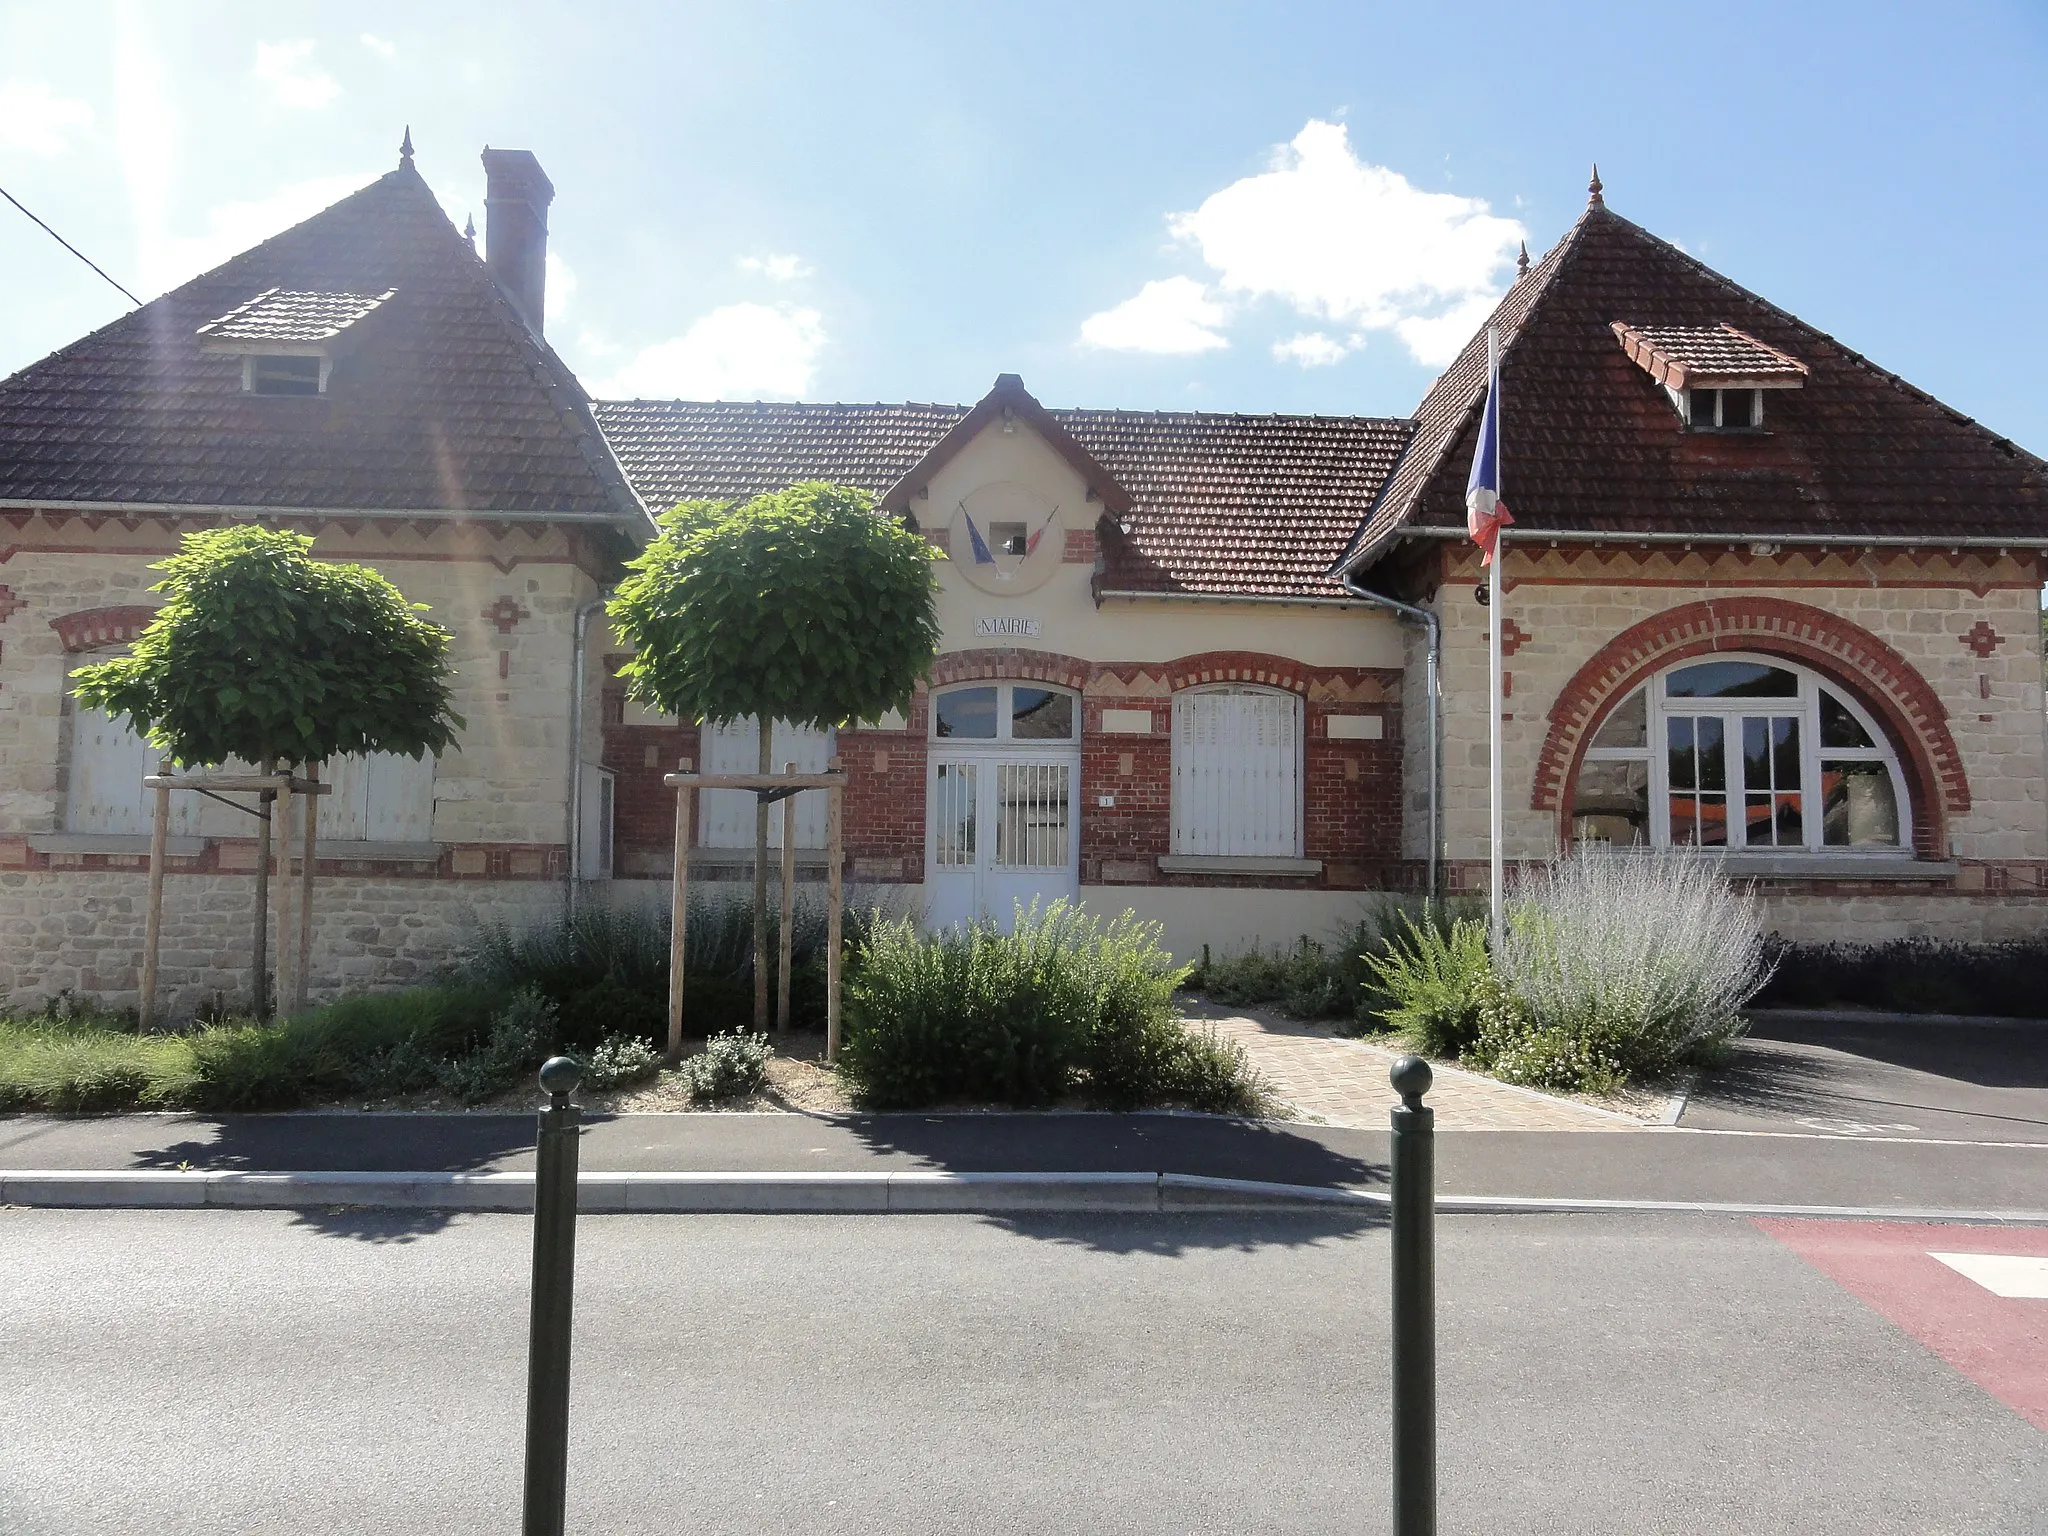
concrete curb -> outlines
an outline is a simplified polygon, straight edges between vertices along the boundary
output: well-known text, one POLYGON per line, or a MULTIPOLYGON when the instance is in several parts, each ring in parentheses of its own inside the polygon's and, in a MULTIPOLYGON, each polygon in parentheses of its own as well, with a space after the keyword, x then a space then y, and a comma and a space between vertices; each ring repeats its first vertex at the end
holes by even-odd
MULTIPOLYGON (((1060 1212, 1279 1212, 1315 1209, 1381 1213, 1389 1206, 1385 1191, 1146 1172, 917 1172, 582 1173, 578 1208, 585 1213, 806 1213, 829 1214, 1060 1212)), ((530 1212, 535 1181, 531 1172, 319 1172, 255 1173, 201 1170, 52 1170, 0 1172, 0 1206, 48 1208, 287 1209, 338 1207, 530 1212)), ((1435 1209, 1446 1214, 1681 1214, 2048 1226, 2048 1212, 1579 1198, 1439 1195, 1435 1209)))

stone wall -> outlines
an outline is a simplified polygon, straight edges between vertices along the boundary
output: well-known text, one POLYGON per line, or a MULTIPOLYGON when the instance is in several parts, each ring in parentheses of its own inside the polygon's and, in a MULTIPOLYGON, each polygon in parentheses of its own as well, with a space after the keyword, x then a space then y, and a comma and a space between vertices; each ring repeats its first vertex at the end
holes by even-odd
MULTIPOLYGON (((517 929, 560 912, 563 887, 548 881, 471 882, 323 877, 316 882, 309 996, 320 1002, 351 992, 393 989, 425 981, 463 957, 482 922, 502 924, 517 929)), ((137 1003, 148 881, 139 871, 0 873, 0 1006, 25 1009, 65 990, 119 1007, 137 1003)), ((231 1001, 249 999, 253 885, 248 877, 201 875, 167 881, 160 958, 160 996, 167 1019, 185 1019, 217 994, 231 1001)))

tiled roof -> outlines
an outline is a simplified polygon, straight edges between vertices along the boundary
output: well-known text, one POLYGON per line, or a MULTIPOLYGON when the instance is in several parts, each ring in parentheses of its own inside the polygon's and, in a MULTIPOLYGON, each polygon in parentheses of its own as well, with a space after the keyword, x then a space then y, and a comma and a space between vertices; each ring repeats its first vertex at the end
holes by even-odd
POLYGON ((579 384, 548 348, 531 335, 408 161, 347 199, 0 382, 0 504, 31 502, 333 510, 467 510, 583 515, 644 527, 645 516, 606 449, 579 384), (337 359, 324 397, 269 397, 243 394, 239 360, 208 351, 199 329, 268 294, 377 296, 395 290, 361 340, 337 359))
MULTIPOLYGON (((1328 571, 1362 519, 1407 438, 1408 422, 1373 418, 1054 410, 1049 413, 1130 493, 1133 505, 1105 540, 1102 588, 1111 591, 1332 598, 1344 593, 1328 571)), ((860 485, 880 495, 911 469, 970 409, 962 405, 599 402, 596 415, 642 499, 657 510, 692 497, 729 498, 759 494, 808 477, 860 485)))
POLYGON ((1742 382, 1755 382, 1797 387, 1809 373, 1805 365, 1725 323, 1712 327, 1632 326, 1616 320, 1611 327, 1627 355, 1661 385, 1674 389, 1742 382))
MULTIPOLYGON (((2048 543, 2048 465, 1598 204, 1504 297, 1492 318, 1502 337, 1502 493, 1522 535, 1549 529, 1591 532, 1756 536, 1796 540, 1800 536, 1989 537, 2048 543), (1761 433, 1710 434, 1687 431, 1665 393, 1616 343, 1615 323, 1642 333, 1709 333, 1723 326, 1808 369, 1803 387, 1769 394, 1761 433)), ((1465 523, 1464 493, 1485 382, 1484 326, 1423 400, 1411 446, 1346 560, 1355 564, 1376 559, 1403 528, 1458 529, 1465 523)))

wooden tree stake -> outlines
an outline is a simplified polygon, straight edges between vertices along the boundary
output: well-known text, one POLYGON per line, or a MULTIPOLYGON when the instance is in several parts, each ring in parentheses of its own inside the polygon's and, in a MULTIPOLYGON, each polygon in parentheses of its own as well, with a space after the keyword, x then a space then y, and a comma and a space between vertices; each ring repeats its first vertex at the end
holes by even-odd
POLYGON ((843 778, 840 758, 834 755, 827 767, 837 780, 828 789, 828 842, 827 1021, 826 1061, 836 1061, 841 1036, 841 1006, 842 874, 843 778))
POLYGON ((277 984, 274 996, 276 1013, 289 1017, 297 995, 296 946, 298 925, 294 920, 294 884, 291 875, 293 793, 289 770, 279 781, 271 840, 275 845, 278 882, 276 900, 277 954, 277 984))
POLYGON ((302 878, 299 911, 298 957, 295 973, 296 992, 293 1001, 294 1009, 303 1010, 308 1002, 312 925, 312 899, 316 854, 316 828, 320 793, 317 765, 310 765, 307 776, 313 786, 303 798, 303 817, 304 821, 302 878))
POLYGON ((680 1059, 682 1052, 689 852, 693 826, 693 791, 687 784, 678 788, 675 824, 674 873, 672 891, 672 916, 667 1059, 672 1064, 680 1059))
MULTIPOLYGON (((793 929, 796 864, 796 796, 792 793, 781 802, 782 829, 779 950, 777 984, 777 1031, 785 1034, 791 1027, 791 969, 793 950, 793 929)), ((797 764, 788 761, 784 773, 794 776, 797 764)))
MULTIPOLYGON (((145 1033, 155 1024, 163 892, 168 831, 170 788, 161 782, 154 790, 154 816, 151 840, 145 937, 140 988, 139 1029, 145 1033)), ((167 775, 173 770, 170 762, 159 762, 158 775, 167 775)))

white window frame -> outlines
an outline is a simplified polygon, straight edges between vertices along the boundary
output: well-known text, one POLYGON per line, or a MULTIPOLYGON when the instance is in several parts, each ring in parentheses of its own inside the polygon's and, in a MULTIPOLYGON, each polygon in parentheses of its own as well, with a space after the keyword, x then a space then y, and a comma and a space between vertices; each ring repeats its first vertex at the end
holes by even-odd
POLYGON ((1075 690, 1048 682, 1030 681, 997 681, 984 679, 949 685, 934 692, 929 713, 928 735, 931 742, 962 749, 1013 742, 1022 747, 1051 747, 1079 742, 1082 726, 1082 696, 1075 690), (1043 737, 1016 738, 1012 735, 1014 691, 1018 688, 1064 696, 1072 699, 1071 732, 1065 738, 1043 737), (971 691, 993 689, 996 695, 995 716, 996 734, 992 737, 960 737, 939 735, 939 700, 945 697, 971 691))
POLYGON ((1304 710, 1301 696, 1290 690, 1242 684, 1219 684, 1180 690, 1173 695, 1171 734, 1171 854, 1178 857, 1302 858, 1305 841, 1305 789, 1304 710), (1247 696, 1283 700, 1291 704, 1292 803, 1284 812, 1290 831, 1286 847, 1225 846, 1238 841, 1217 824, 1202 826, 1195 823, 1199 813, 1192 788, 1196 765, 1190 761, 1186 722, 1194 700, 1219 696, 1247 696))
POLYGON ((1798 715, 1801 734, 1801 810, 1804 841, 1798 845, 1748 844, 1739 728, 1724 728, 1723 745, 1728 843, 1698 847, 1709 854, 1816 854, 1845 859, 1910 857, 1915 847, 1911 804, 1904 773, 1887 737, 1867 708, 1847 690, 1789 659, 1764 653, 1717 652, 1690 658, 1662 670, 1622 698, 1603 719, 1602 728, 1638 693, 1645 694, 1646 744, 1641 747, 1586 747, 1579 763, 1639 762, 1648 764, 1650 846, 1657 848, 1697 846, 1672 843, 1670 825, 1671 796, 1667 723, 1670 718, 1712 716, 1731 721, 1743 715, 1798 715), (1891 845, 1836 846, 1825 843, 1825 816, 1820 765, 1822 761, 1880 763, 1888 770, 1899 823, 1899 842, 1891 845), (1712 662, 1747 662, 1790 672, 1799 680, 1797 694, 1786 698, 1669 699, 1664 695, 1667 680, 1680 670, 1712 662), (1874 745, 1861 748, 1822 747, 1820 740, 1820 697, 1823 689, 1847 709, 1874 745))

